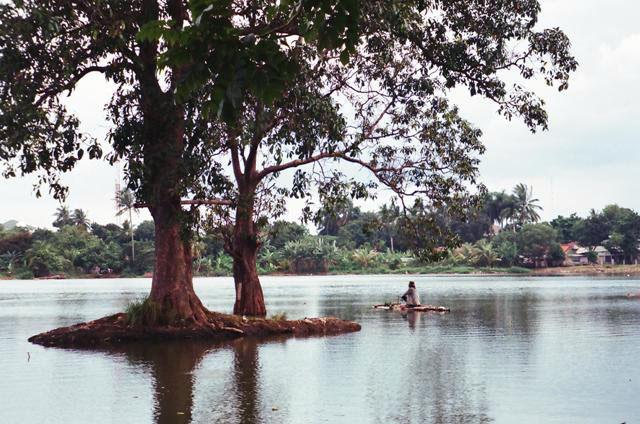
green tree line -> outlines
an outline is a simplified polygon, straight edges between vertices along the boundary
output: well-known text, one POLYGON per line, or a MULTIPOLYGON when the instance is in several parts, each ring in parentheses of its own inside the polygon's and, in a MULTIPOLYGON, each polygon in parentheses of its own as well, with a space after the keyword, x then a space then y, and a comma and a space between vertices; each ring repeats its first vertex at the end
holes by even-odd
MULTIPOLYGON (((585 247, 603 246, 623 261, 632 262, 637 255, 640 235, 640 215, 630 209, 611 204, 600 211, 592 210, 585 219, 572 213, 569 217, 559 216, 549 222, 540 222, 539 212, 542 208, 529 187, 519 183, 511 192, 487 192, 480 206, 461 218, 450 216, 444 208, 432 208, 428 218, 457 235, 458 247, 442 251, 440 256, 430 260, 413 253, 411 216, 424 208, 404 210, 393 203, 384 205, 376 211, 365 211, 349 202, 320 214, 317 224, 317 234, 312 234, 308 227, 299 223, 280 220, 267 225, 260 235, 261 246, 257 260, 259 273, 395 272, 447 270, 464 272, 469 267, 560 266, 565 258, 560 244, 574 241, 585 247)), ((133 227, 128 219, 121 225, 91 223, 85 211, 62 206, 56 211, 52 225, 56 230, 23 228, 0 229, 0 273, 20 278, 42 277, 54 274, 77 275, 87 274, 106 275, 142 275, 154 270, 154 226, 152 221, 144 221, 133 227)), ((233 262, 224 249, 224 241, 220 236, 202 233, 193 242, 193 270, 198 275, 231 275, 233 262)), ((124 205, 118 212, 129 214, 130 209, 124 205)))

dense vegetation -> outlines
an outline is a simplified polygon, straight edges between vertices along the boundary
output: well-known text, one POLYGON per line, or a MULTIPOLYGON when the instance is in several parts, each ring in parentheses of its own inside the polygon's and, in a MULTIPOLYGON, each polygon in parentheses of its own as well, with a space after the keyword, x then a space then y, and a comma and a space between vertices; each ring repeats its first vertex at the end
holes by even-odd
MULTIPOLYGON (((471 272, 479 268, 487 272, 505 270, 512 272, 522 271, 521 266, 560 265, 565 258, 559 243, 575 241, 587 247, 603 245, 611 252, 633 257, 638 253, 637 241, 640 236, 640 215, 630 209, 611 204, 599 212, 592 210, 585 219, 573 214, 568 217, 559 216, 548 223, 540 223, 538 200, 533 198, 531 190, 523 185, 517 185, 512 194, 501 192, 488 193, 480 207, 462 219, 450 217, 445 210, 431 210, 432 218, 456 234, 459 242, 457 248, 443 252, 439 261, 426 262, 412 253, 412 232, 396 205, 385 205, 375 212, 363 211, 349 202, 335 213, 324 213, 314 235, 306 226, 293 222, 277 221, 267 226, 262 234, 258 265, 260 273, 303 273, 471 272)), ((127 219, 122 225, 90 223, 84 210, 59 207, 52 224, 56 230, 26 228, 5 224, 8 228, 0 229, 0 273, 19 278, 43 277, 53 274, 78 275, 142 275, 153 270, 154 252, 154 224, 147 220, 132 228, 127 219)), ((222 237, 202 234, 193 243, 193 269, 197 275, 231 275, 233 262, 224 249, 222 237)))

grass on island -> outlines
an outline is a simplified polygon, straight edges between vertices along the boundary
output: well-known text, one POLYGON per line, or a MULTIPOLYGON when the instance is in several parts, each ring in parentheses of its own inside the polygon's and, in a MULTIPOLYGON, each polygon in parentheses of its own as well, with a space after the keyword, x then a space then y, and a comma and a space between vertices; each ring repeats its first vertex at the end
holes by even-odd
MULTIPOLYGON (((157 303, 152 301, 148 298, 139 298, 134 300, 129 301, 126 306, 124 312, 127 318, 127 323, 132 326, 145 325, 153 325, 165 323, 165 321, 172 322, 172 317, 162 317, 160 313, 160 307, 157 303)), ((286 312, 279 312, 274 314, 268 319, 272 321, 287 321, 288 317, 286 312)))
MULTIPOLYGON (((159 305, 148 298, 140 298, 128 302, 125 308, 125 312, 127 319, 127 323, 130 325, 154 325, 160 323, 161 319, 161 309, 159 305)), ((172 321, 169 317, 165 317, 167 321, 172 321)))
POLYGON ((270 319, 270 320, 275 321, 285 321, 287 320, 287 316, 286 312, 279 312, 281 313, 276 313, 271 316, 270 319))

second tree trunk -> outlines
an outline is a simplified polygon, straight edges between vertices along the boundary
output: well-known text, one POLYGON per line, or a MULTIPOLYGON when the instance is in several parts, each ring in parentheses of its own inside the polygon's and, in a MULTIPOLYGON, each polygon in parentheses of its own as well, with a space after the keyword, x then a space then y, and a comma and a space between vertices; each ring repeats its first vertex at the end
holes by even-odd
POLYGON ((257 316, 266 316, 266 309, 262 290, 258 275, 257 266, 257 255, 259 246, 254 223, 249 219, 239 219, 236 224, 233 247, 233 274, 236 292, 236 298, 234 306, 234 314, 240 315, 257 316))

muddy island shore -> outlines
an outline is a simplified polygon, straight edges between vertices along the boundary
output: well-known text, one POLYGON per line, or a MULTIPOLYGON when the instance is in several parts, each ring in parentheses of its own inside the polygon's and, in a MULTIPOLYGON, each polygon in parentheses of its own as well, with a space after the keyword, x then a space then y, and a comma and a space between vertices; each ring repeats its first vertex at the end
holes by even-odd
POLYGON ((296 320, 250 318, 207 311, 208 325, 195 324, 153 325, 136 325, 129 322, 125 313, 119 313, 84 323, 59 328, 29 337, 29 342, 48 347, 73 348, 100 348, 141 341, 148 342, 168 340, 180 340, 221 341, 245 337, 264 338, 275 336, 290 336, 294 337, 335 335, 358 331, 362 328, 358 323, 333 317, 319 318, 307 318, 296 320))

